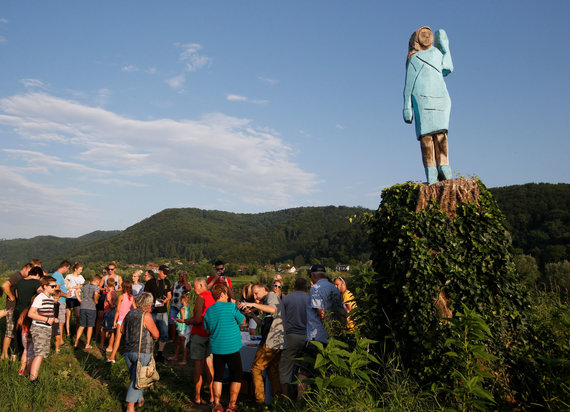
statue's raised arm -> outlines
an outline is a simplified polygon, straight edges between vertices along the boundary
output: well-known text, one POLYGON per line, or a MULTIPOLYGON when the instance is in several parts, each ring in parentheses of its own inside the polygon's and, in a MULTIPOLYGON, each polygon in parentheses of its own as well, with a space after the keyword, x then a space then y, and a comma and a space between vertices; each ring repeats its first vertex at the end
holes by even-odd
POLYGON ((410 39, 406 67, 406 82, 404 90, 404 102, 403 115, 405 123, 410 123, 415 120, 416 135, 421 147, 422 157, 428 184, 451 178, 452 174, 449 166, 447 137, 451 105, 451 101, 443 78, 454 70, 449 47, 449 42, 446 32, 440 29, 434 35, 429 27, 425 26, 413 33, 410 39))

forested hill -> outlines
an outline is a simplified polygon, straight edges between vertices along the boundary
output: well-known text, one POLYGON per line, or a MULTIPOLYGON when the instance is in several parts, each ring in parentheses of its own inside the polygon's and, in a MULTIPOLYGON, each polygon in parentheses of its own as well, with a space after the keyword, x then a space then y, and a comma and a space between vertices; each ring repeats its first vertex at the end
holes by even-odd
POLYGON ((570 261, 570 184, 528 183, 530 184, 503 187, 490 189, 507 219, 515 248, 518 253, 523 253, 534 256, 541 264, 566 260, 570 261))
POLYGON ((106 239, 120 233, 120 231, 96 231, 77 238, 62 238, 54 236, 39 236, 29 239, 17 239, 0 241, 0 263, 12 269, 21 266, 33 258, 39 258, 45 263, 52 263, 64 257, 69 256, 72 252, 85 245, 106 239))
POLYGON ((114 237, 87 246, 72 253, 75 260, 103 260, 114 259, 129 263, 142 263, 163 257, 197 261, 203 258, 211 260, 218 258, 233 262, 258 263, 280 262, 290 259, 299 264, 310 262, 316 258, 348 263, 352 260, 368 259, 369 249, 365 227, 348 221, 348 217, 368 210, 363 208, 329 206, 325 207, 305 207, 258 214, 244 214, 188 208, 182 209, 167 209, 132 226, 114 237))
MULTIPOLYGON (((219 257, 231 262, 263 264, 291 260, 297 265, 320 259, 328 264, 349 263, 353 260, 368 260, 369 247, 365 228, 358 224, 350 224, 347 217, 371 210, 362 208, 326 206, 298 208, 255 214, 240 214, 191 208, 181 209, 166 209, 120 232, 95 232, 75 239, 44 236, 34 238, 0 241, 0 265, 14 268, 37 256, 52 268, 62 257, 85 262, 116 260, 126 263, 144 263, 162 258, 186 260, 215 259, 219 257)), ((570 184, 551 184, 539 183, 490 189, 507 219, 516 253, 532 254, 542 264, 570 259, 570 184)))

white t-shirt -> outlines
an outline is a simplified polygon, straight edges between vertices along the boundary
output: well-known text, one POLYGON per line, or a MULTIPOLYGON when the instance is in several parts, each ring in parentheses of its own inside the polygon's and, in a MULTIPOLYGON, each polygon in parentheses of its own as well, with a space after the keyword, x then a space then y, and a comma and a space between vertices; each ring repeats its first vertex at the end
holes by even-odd
POLYGON ((74 291, 75 293, 75 289, 80 288, 85 283, 85 279, 82 275, 76 276, 70 274, 65 277, 65 282, 66 282, 71 293, 71 298, 75 298, 74 291))
MULTIPOLYGON (((37 313, 42 316, 49 317, 54 317, 54 311, 55 303, 53 298, 48 296, 42 292, 36 296, 32 303, 31 307, 37 308, 37 313)), ((32 323, 38 326, 47 327, 51 327, 51 325, 45 321, 33 320, 32 323)))

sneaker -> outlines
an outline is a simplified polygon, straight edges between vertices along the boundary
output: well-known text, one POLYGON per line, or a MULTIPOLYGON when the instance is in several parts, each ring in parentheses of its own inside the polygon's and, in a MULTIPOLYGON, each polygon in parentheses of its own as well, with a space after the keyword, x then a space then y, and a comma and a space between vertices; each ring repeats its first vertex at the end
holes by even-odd
POLYGON ((19 377, 20 376, 23 376, 24 374, 24 369, 20 369, 18 372, 19 377))
POLYGON ((31 384, 36 385, 40 383, 39 378, 37 378, 33 380, 30 380, 30 382, 31 384))
POLYGON ((109 363, 113 363, 114 364, 115 363, 115 359, 108 358, 107 361, 109 363))

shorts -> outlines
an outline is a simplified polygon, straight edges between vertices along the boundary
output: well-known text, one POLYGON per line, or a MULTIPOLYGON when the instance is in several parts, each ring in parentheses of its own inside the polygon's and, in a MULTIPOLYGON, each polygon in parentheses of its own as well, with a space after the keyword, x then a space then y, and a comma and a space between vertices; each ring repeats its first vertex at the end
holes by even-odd
POLYGON ((198 335, 191 335, 190 354, 190 358, 193 360, 202 360, 207 358, 211 354, 209 342, 209 337, 205 337, 198 335))
MULTIPOLYGON (((300 368, 299 372, 308 378, 312 378, 316 376, 315 371, 314 365, 314 361, 310 363, 304 361, 300 361, 300 368)), ((307 341, 303 350, 303 358, 310 358, 315 359, 320 352, 318 348, 309 341, 307 341)), ((327 345, 323 343, 325 346, 327 345)))
POLYGON ((241 356, 239 351, 231 354, 222 355, 216 354, 213 355, 214 377, 214 382, 222 382, 224 376, 225 370, 225 366, 227 363, 230 374, 230 382, 242 382, 243 374, 241 356))
POLYGON ((79 326, 84 327, 94 327, 96 323, 97 314, 97 310, 89 309, 80 309, 79 326))
POLYGON ((51 326, 41 326, 33 324, 30 327, 30 331, 34 348, 35 356, 41 356, 45 357, 49 354, 52 330, 51 326))
POLYGON ((169 315, 168 324, 170 325, 174 325, 178 323, 176 322, 175 322, 171 319, 173 318, 177 318, 180 311, 180 308, 177 308, 172 305, 171 306, 169 311, 169 315))
POLYGON ((62 305, 60 303, 60 307, 58 315, 59 322, 62 326, 63 325, 65 324, 66 316, 66 312, 62 305))
POLYGON ((6 327, 5 338, 8 338, 13 339, 15 336, 15 325, 14 312, 14 308, 9 308, 11 309, 7 309, 6 320, 6 327))
POLYGON ((109 332, 113 332, 115 331, 114 327, 114 323, 115 309, 112 310, 104 314, 103 320, 101 326, 104 331, 109 332))
POLYGON ((67 298, 66 301, 66 309, 70 309, 81 306, 80 305, 80 303, 78 299, 72 298, 67 298))
POLYGON ((56 336, 60 335, 60 330, 59 325, 58 323, 54 323, 51 327, 52 332, 51 334, 51 338, 55 338, 56 336))
POLYGON ((168 313, 164 312, 162 313, 152 313, 152 316, 156 326, 159 331, 159 341, 165 342, 168 341, 168 322, 167 324, 168 313))
POLYGON ((104 305, 106 297, 106 293, 101 293, 99 297, 98 301, 96 305, 96 310, 99 311, 103 311, 104 309, 104 305))

